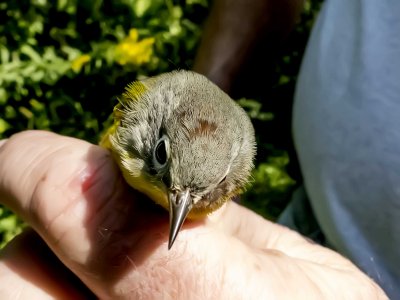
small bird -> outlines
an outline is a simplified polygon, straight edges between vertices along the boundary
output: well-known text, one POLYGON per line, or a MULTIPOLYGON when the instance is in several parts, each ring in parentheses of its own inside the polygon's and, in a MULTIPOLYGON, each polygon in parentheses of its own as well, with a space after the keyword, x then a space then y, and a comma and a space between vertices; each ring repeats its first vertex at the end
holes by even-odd
POLYGON ((204 76, 191 71, 179 70, 131 83, 126 88, 113 112, 114 123, 106 132, 99 144, 110 150, 128 184, 135 189, 143 193, 170 212, 169 250, 172 246, 182 225, 186 218, 195 219, 203 217, 219 208, 228 200, 240 192, 248 181, 252 169, 255 152, 255 139, 253 126, 246 112, 226 94, 204 76))

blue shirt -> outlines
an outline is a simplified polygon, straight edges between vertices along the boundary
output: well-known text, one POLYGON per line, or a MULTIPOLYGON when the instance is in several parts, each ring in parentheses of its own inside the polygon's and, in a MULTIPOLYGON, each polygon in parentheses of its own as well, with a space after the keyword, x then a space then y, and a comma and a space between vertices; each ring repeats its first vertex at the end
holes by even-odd
POLYGON ((312 32, 303 61, 296 92, 293 125, 295 142, 305 182, 305 187, 317 220, 329 244, 349 258, 378 283, 392 299, 400 299, 400 0, 326 0, 312 32))

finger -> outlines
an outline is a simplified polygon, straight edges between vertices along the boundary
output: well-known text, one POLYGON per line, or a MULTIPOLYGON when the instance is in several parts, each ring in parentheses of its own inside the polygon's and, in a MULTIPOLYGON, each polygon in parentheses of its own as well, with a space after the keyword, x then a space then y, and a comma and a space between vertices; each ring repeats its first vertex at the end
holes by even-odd
MULTIPOLYGON (((57 185, 68 183, 72 184, 72 175, 81 171, 81 181, 85 180, 85 167, 87 167, 87 160, 84 155, 88 153, 92 145, 84 142, 69 138, 58 136, 49 132, 37 131, 27 131, 15 135, 5 142, 0 149, 0 183, 1 201, 19 213, 29 212, 32 196, 39 192, 42 183, 45 183, 48 178, 47 176, 51 175, 50 179, 56 181, 53 188, 57 190, 57 185), (48 171, 52 171, 52 167, 58 174, 48 174, 48 171), (73 151, 77 149, 80 151, 73 151)), ((58 210, 63 209, 64 204, 54 201, 53 206, 60 204, 58 210)))
POLYGON ((40 131, 27 131, 12 136, 0 149, 0 200, 16 212, 42 235, 52 248, 56 247, 58 251, 62 251, 78 264, 84 260, 90 246, 86 231, 89 214, 95 212, 105 206, 118 178, 117 171, 107 151, 83 141, 40 131), (98 176, 97 172, 100 168, 104 171, 98 176))
POLYGON ((364 274, 350 261, 339 254, 327 248, 314 244, 297 233, 283 226, 269 221, 249 210, 233 202, 229 202, 222 210, 218 211, 208 219, 207 224, 235 237, 253 249, 255 255, 259 257, 257 264, 262 265, 269 273, 270 281, 278 285, 284 283, 285 287, 275 290, 277 294, 288 291, 287 298, 293 298, 292 291, 299 290, 307 291, 300 298, 301 300, 305 294, 309 300, 313 298, 336 299, 340 293, 337 290, 339 286, 343 287, 345 297, 351 299, 357 297, 361 299, 387 299, 382 290, 368 276, 364 274), (361 287, 354 290, 354 286, 361 287), (283 280, 274 280, 279 278, 283 280))
POLYGON ((210 216, 209 221, 212 225, 216 226, 225 232, 234 236, 241 240, 248 245, 258 249, 273 251, 279 251, 286 255, 312 262, 335 266, 346 269, 350 267, 353 268, 353 264, 348 260, 337 253, 319 245, 315 244, 298 233, 284 226, 277 224, 265 219, 248 209, 233 202, 229 202, 223 209, 210 216))
POLYGON ((12 240, 0 253, 0 299, 7 299, 15 298, 22 299, 94 299, 94 295, 84 286, 78 278, 74 275, 58 260, 41 239, 33 230, 27 230, 12 240))
POLYGON ((227 233, 237 237, 253 247, 264 248, 279 248, 288 242, 285 240, 298 240, 306 242, 296 233, 285 227, 267 220, 250 210, 234 202, 228 202, 222 209, 209 216, 209 222, 227 233))
POLYGON ((124 198, 120 195, 130 194, 109 154, 106 150, 82 141, 46 132, 30 131, 12 136, 0 149, 0 200, 15 211, 37 231, 61 260, 88 284, 98 288, 99 279, 110 264, 117 263, 108 261, 113 255, 118 256, 124 240, 113 242, 124 234, 109 234, 124 230, 131 217, 129 213, 134 203, 128 196, 124 198), (104 260, 99 260, 98 255, 104 256, 104 260), (107 243, 114 243, 110 248, 107 243))

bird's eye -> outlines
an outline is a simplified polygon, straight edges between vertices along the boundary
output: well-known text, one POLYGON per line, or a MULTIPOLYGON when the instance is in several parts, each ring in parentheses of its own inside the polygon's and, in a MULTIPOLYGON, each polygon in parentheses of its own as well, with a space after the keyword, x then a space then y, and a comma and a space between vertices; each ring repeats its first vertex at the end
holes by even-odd
POLYGON ((166 136, 163 136, 158 140, 156 145, 154 149, 154 153, 153 157, 154 161, 156 167, 162 167, 167 163, 168 157, 168 148, 167 150, 168 145, 168 141, 166 136))
POLYGON ((157 145, 155 151, 155 158, 156 158, 158 163, 161 165, 165 164, 166 160, 167 160, 167 156, 165 147, 165 143, 164 141, 160 141, 157 145))

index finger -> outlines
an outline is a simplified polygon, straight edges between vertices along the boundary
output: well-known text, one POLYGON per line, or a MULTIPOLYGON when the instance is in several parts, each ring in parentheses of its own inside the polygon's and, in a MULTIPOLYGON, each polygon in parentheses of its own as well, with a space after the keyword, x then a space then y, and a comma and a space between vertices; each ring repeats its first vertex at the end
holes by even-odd
MULTIPOLYGON (((89 286, 99 293, 108 289, 99 283, 111 276, 118 277, 123 270, 119 268, 109 268, 114 264, 120 264, 118 255, 123 255, 126 247, 134 247, 143 231, 137 223, 145 217, 132 219, 138 213, 136 197, 126 185, 108 151, 84 141, 41 131, 29 131, 13 135, 0 149, 0 201, 18 214, 38 232, 57 256, 89 286)), ((151 216, 142 213, 151 221, 151 216)), ((167 218, 165 218, 165 227, 167 227, 167 218)), ((155 228, 158 222, 152 222, 155 228)), ((110 279, 109 286, 113 286, 110 279)))

